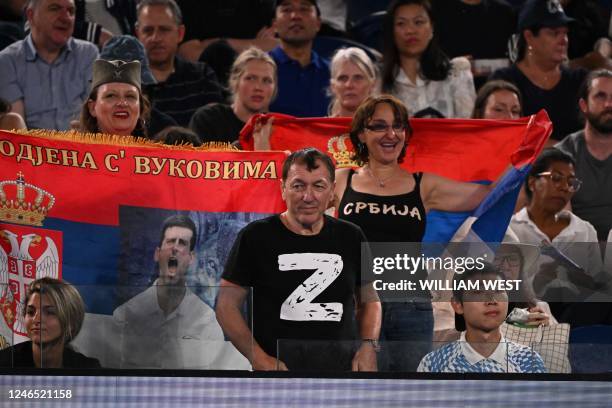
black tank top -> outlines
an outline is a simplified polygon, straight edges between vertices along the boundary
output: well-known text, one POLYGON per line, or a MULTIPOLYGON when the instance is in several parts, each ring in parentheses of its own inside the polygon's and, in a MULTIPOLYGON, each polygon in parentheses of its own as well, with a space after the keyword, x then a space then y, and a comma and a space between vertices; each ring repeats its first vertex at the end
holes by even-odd
POLYGON ((413 191, 404 194, 389 196, 382 196, 366 193, 358 192, 352 189, 352 177, 355 172, 351 168, 347 181, 345 190, 338 211, 338 217, 351 222, 361 227, 369 242, 421 242, 425 232, 426 220, 426 215, 420 192, 420 184, 422 173, 413 174, 415 181, 415 187, 413 191))

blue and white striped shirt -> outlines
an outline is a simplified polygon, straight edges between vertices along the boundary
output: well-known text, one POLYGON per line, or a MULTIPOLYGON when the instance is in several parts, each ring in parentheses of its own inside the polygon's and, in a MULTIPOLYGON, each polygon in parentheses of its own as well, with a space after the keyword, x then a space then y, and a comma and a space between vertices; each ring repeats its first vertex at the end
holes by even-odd
POLYGON ((471 347, 465 338, 465 332, 462 332, 460 340, 445 345, 427 354, 421 361, 416 371, 421 372, 466 373, 470 372, 485 373, 545 373, 546 369, 542 360, 538 353, 527 347, 510 341, 506 341, 503 337, 494 351, 490 356, 484 357, 471 347))

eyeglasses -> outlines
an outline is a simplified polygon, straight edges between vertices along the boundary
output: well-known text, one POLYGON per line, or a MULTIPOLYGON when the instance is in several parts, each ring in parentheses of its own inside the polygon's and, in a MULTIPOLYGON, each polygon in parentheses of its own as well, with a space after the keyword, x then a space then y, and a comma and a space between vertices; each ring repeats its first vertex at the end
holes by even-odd
POLYGON ((518 254, 498 255, 500 254, 496 255, 493 261, 494 266, 498 267, 502 265, 505 261, 510 267, 517 267, 521 265, 521 258, 518 254))
POLYGON ((549 171, 547 172, 542 172, 535 175, 538 177, 546 177, 554 184, 558 186, 565 182, 570 192, 575 192, 579 190, 582 184, 582 181, 574 176, 565 176, 559 173, 549 171))
POLYGON ((365 126, 365 128, 375 133, 381 133, 379 134, 385 133, 389 131, 389 129, 392 129, 395 134, 401 133, 405 131, 406 127, 402 124, 397 124, 389 125, 385 123, 373 123, 373 124, 365 126))

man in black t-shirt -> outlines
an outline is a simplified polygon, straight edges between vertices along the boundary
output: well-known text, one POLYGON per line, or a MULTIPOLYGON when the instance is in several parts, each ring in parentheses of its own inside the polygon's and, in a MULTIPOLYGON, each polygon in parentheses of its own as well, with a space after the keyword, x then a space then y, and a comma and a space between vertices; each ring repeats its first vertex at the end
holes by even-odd
POLYGON ((362 282, 360 271, 361 245, 365 238, 361 230, 355 225, 326 216, 324 212, 333 196, 334 186, 334 166, 328 157, 313 147, 292 153, 283 164, 281 191, 288 209, 283 213, 251 223, 240 232, 229 256, 223 276, 217 306, 217 317, 226 334, 239 351, 247 357, 255 370, 348 370, 361 371, 376 370, 376 351, 381 319, 380 302, 370 282, 362 282), (253 318, 250 329, 240 313, 248 293, 247 287, 253 287, 253 318), (355 309, 355 298, 358 303, 359 314, 355 309), (353 341, 360 338, 362 342, 357 344, 353 341))

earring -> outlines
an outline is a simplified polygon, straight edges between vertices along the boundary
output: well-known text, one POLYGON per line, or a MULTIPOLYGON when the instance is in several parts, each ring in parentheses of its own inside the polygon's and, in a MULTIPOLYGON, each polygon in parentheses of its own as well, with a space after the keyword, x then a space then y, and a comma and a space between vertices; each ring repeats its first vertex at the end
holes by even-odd
POLYGON ((533 49, 531 45, 528 45, 527 50, 528 55, 531 56, 532 56, 532 53, 533 49))
POLYGON ((365 150, 365 144, 363 142, 359 142, 357 146, 358 153, 361 157, 364 154, 365 150))

